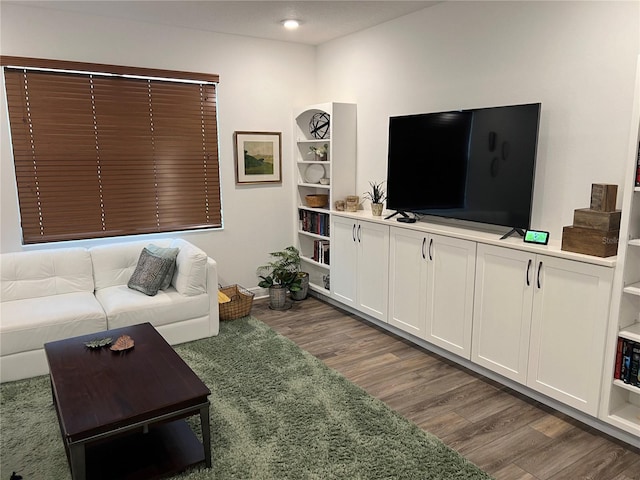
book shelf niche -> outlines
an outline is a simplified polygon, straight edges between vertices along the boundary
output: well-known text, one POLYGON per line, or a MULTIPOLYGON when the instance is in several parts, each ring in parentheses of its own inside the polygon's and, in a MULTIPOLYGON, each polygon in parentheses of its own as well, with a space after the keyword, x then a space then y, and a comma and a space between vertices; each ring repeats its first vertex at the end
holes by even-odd
POLYGON ((640 367, 640 187, 631 188, 630 197, 625 205, 629 211, 628 231, 626 244, 620 248, 619 252, 623 250, 621 270, 623 286, 619 301, 618 320, 618 334, 614 367, 614 374, 609 397, 608 419, 616 425, 636 435, 640 435, 640 382, 638 378, 638 371, 640 367))
POLYGON ((610 359, 605 372, 601 410, 601 419, 610 423, 640 438, 640 381, 637 374, 640 369, 640 188, 638 184, 640 179, 640 58, 639 55, 636 76, 635 93, 631 121, 631 134, 628 153, 629 159, 628 168, 625 180, 622 208, 622 215, 616 269, 614 279, 609 334, 607 341, 607 358, 610 359))
POLYGON ((334 202, 354 193, 355 186, 356 154, 356 104, 338 103, 325 103, 304 107, 294 110, 294 157, 297 179, 295 191, 296 219, 295 244, 300 251, 303 264, 302 270, 308 272, 310 277, 310 289, 325 295, 330 295, 331 247, 331 213, 334 202), (325 204, 310 203, 307 197, 311 195, 326 199, 325 204), (315 155, 314 150, 318 150, 325 155, 315 155), (328 125, 323 126, 328 119, 328 125))

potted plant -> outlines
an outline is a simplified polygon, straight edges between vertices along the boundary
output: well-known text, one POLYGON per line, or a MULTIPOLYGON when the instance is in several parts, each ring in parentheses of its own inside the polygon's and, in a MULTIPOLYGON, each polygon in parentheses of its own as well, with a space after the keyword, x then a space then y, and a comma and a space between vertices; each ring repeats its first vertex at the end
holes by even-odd
POLYGON ((309 286, 309 272, 298 271, 297 276, 300 282, 300 286, 299 290, 291 290, 291 299, 298 301, 303 300, 307 297, 309 286))
POLYGON ((288 308, 286 301, 286 294, 288 290, 293 295, 302 290, 302 278, 300 270, 301 263, 300 256, 298 249, 292 246, 290 246, 281 251, 269 253, 273 260, 257 268, 257 273, 261 280, 258 284, 261 288, 269 288, 270 308, 277 310, 282 310, 288 308))
POLYGON ((315 159, 319 161, 325 161, 327 160, 328 148, 328 143, 323 145, 319 147, 315 146, 309 146, 310 150, 309 154, 313 154, 315 155, 315 159))
POLYGON ((386 198, 386 193, 383 187, 383 182, 378 183, 370 181, 371 190, 364 193, 363 196, 371 201, 371 207, 373 215, 378 216, 382 215, 383 207, 383 203, 386 198))

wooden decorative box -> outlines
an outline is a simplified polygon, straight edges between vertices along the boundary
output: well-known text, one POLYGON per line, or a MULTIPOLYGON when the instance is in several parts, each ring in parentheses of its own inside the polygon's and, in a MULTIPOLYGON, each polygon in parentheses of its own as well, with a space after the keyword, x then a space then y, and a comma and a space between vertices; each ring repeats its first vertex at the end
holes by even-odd
POLYGON ((606 232, 620 230, 621 210, 610 212, 604 212, 587 208, 583 209, 578 209, 574 210, 573 227, 579 227, 600 230, 606 232))
POLYGON ((571 226, 565 226, 563 230, 561 250, 601 257, 606 257, 615 256, 617 252, 619 234, 619 230, 607 231, 602 231, 591 228, 587 228, 571 226))
POLYGON ((617 185, 613 184, 592 184, 590 205, 591 209, 603 212, 615 212, 617 191, 617 185))

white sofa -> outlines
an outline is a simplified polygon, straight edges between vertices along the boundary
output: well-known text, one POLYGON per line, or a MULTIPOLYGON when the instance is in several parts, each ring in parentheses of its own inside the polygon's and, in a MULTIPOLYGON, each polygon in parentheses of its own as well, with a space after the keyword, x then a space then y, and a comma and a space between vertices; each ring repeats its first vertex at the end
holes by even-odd
POLYGON ((64 248, 1 254, 0 259, 0 381, 4 382, 47 374, 48 368, 43 345, 51 341, 147 322, 155 326, 171 345, 216 335, 219 329, 217 264, 201 250, 183 239, 159 239, 161 240, 112 243, 88 248, 64 248), (143 248, 149 245, 179 248, 175 270, 170 286, 153 296, 128 288, 127 284, 134 271, 143 248))

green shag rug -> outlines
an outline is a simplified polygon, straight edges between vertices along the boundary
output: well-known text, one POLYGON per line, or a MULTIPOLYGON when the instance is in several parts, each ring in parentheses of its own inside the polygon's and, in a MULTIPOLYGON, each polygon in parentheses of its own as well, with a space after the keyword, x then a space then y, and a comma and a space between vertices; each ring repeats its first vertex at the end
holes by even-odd
MULTIPOLYGON (((262 480, 305 479, 422 479, 487 479, 492 478, 428 433, 424 432, 379 401, 255 318, 247 317, 230 322, 222 322, 219 336, 176 346, 176 350, 210 388, 213 469, 196 468, 173 478, 193 480, 258 479, 262 480)), ((71 478, 51 397, 48 377, 44 376, 0 385, 1 479, 8 479, 14 470, 26 480, 71 478)), ((199 431, 198 416, 189 421, 199 431)))

